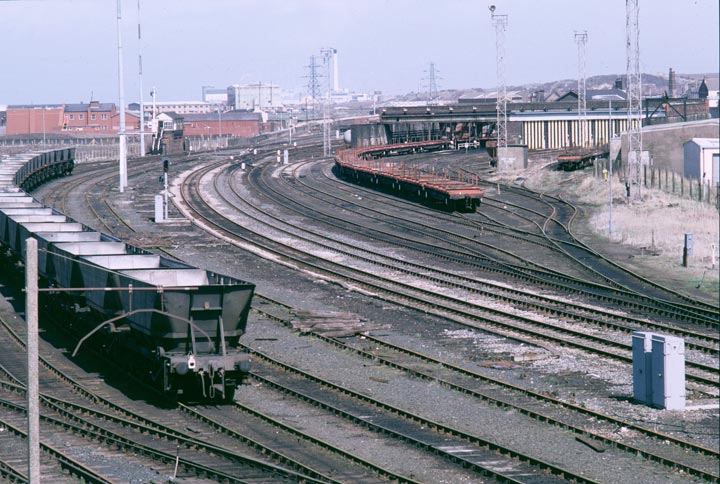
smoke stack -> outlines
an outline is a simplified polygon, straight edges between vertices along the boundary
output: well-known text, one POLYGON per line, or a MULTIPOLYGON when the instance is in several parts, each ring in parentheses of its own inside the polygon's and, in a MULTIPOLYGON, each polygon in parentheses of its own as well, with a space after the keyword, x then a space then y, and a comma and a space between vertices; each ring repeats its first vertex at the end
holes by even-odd
POLYGON ((675 77, 675 73, 672 68, 669 69, 668 84, 668 96, 670 97, 674 97, 675 91, 676 80, 675 77))

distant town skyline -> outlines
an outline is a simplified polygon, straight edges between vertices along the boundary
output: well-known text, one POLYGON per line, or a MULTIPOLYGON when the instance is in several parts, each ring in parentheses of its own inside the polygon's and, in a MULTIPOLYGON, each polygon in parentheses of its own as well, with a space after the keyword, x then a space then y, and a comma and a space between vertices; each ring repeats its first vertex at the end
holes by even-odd
MULTIPOLYGON (((496 4, 496 13, 508 15, 506 46, 507 84, 516 85, 577 77, 577 53, 573 35, 575 31, 588 31, 587 76, 625 73, 625 2, 621 0, 542 0, 489 1, 449 0, 440 5, 418 0, 367 0, 359 3, 346 0, 141 0, 144 100, 149 101, 151 87, 156 86, 159 101, 200 99, 202 86, 226 87, 231 84, 273 83, 286 90, 304 91, 310 55, 320 56, 320 48, 332 47, 339 51, 339 87, 362 92, 382 91, 387 96, 425 89, 430 61, 438 70, 438 90, 495 87, 495 38, 488 7, 496 4)), ((0 0, 0 26, 5 44, 0 81, 0 104, 34 104, 89 101, 118 102, 116 0, 0 0)), ((641 71, 666 76, 671 66, 678 74, 718 73, 719 4, 717 0, 640 0, 641 71)), ((122 26, 126 102, 138 101, 138 0, 122 1, 122 26)))

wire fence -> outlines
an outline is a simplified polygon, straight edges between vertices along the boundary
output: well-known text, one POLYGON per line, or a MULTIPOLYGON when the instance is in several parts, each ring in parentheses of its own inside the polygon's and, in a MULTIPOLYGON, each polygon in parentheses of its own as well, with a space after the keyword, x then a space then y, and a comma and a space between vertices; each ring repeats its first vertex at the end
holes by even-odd
MULTIPOLYGON (((47 142, 30 142, 22 144, 0 144, 0 155, 12 155, 37 151, 56 149, 73 146, 76 148, 75 161, 80 163, 82 162, 99 161, 119 159, 119 147, 117 143, 99 143, 95 144, 91 143, 83 144, 55 142, 61 140, 51 140, 47 142)), ((139 142, 127 142, 127 157, 133 157, 140 156, 140 146, 139 142)))
MULTIPOLYGON (((712 205, 720 210, 720 183, 713 183, 710 179, 688 178, 676 173, 666 167, 662 168, 653 166, 643 165, 641 175, 643 188, 657 189, 674 195, 680 198, 684 198, 712 205)), ((607 169, 604 161, 600 160, 594 164, 594 177, 607 177, 607 169)), ((620 174, 621 182, 625 181, 622 175, 622 168, 614 166, 615 171, 620 174)))
POLYGON ((228 147, 228 138, 221 136, 211 136, 207 137, 203 136, 198 136, 196 137, 190 136, 186 138, 186 146, 189 152, 193 152, 214 150, 228 147))

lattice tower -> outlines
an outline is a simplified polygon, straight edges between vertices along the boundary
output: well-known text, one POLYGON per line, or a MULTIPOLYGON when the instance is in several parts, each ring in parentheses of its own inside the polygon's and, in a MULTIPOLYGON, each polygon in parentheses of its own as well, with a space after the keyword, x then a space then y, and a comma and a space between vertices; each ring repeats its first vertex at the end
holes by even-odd
POLYGON ((577 45, 578 65, 578 134, 577 144, 581 147, 588 146, 587 131, 587 114, 586 91, 586 51, 588 36, 586 31, 575 32, 574 38, 577 45))
POLYGON ((422 79, 427 81, 427 85, 426 102, 427 105, 436 105, 439 103, 438 86, 437 82, 439 78, 438 75, 439 72, 436 68, 434 62, 430 62, 428 70, 426 71, 427 77, 422 79))
POLYGON ((626 176, 627 182, 636 187, 634 191, 634 199, 639 200, 641 196, 642 132, 642 85, 640 67, 640 50, 639 41, 640 37, 639 22, 639 0, 626 0, 626 45, 627 89, 627 123, 628 127, 627 136, 627 167, 626 176))
POLYGON ((490 6, 492 23, 495 28, 496 42, 496 64, 497 86, 496 121, 497 143, 497 155, 499 159, 501 153, 505 153, 507 149, 507 89, 505 75, 505 35, 508 22, 508 15, 498 15, 494 14, 495 6, 490 6))
POLYGON ((308 79, 307 92, 308 97, 312 98, 313 102, 317 101, 321 99, 321 81, 322 75, 318 65, 316 56, 310 56, 310 64, 305 68, 308 70, 308 74, 304 77, 308 79))

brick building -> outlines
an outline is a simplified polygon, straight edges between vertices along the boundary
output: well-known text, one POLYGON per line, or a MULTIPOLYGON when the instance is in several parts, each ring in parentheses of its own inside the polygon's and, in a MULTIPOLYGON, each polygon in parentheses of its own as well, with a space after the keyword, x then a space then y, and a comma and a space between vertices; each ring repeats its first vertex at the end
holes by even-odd
POLYGON ((38 133, 58 133, 63 131, 63 105, 54 104, 52 105, 8 105, 6 113, 6 119, 5 134, 10 135, 38 133))
POLYGON ((244 138, 256 136, 264 132, 264 123, 266 120, 264 113, 260 112, 244 111, 230 111, 223 113, 187 114, 183 116, 184 120, 184 136, 219 136, 242 137, 244 138))
MULTIPOLYGON (((115 134, 119 131, 119 113, 114 103, 102 103, 93 101, 88 104, 83 103, 73 104, 31 105, 9 105, 4 114, 5 134, 9 135, 72 132, 115 134)), ((126 132, 138 131, 140 122, 137 114, 126 112, 126 132)))
POLYGON ((118 130, 113 125, 113 118, 117 111, 116 107, 114 103, 101 103, 97 101, 92 101, 88 104, 82 103, 64 105, 64 119, 65 129, 69 131, 112 132, 118 130))

